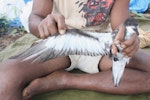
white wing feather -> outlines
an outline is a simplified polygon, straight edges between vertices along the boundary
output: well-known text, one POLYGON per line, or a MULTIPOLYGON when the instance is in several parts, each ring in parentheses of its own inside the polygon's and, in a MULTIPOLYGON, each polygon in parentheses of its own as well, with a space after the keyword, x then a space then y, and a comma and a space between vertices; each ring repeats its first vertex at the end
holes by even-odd
POLYGON ((17 57, 18 58, 22 58, 24 62, 25 61, 31 59, 33 59, 33 62, 40 61, 38 62, 43 62, 48 60, 51 59, 64 56, 73 55, 79 55, 92 56, 105 55, 110 53, 110 47, 113 41, 112 38, 112 34, 110 33, 97 33, 82 31, 76 30, 72 29, 74 30, 70 30, 63 35, 52 36, 48 38, 47 39, 42 41, 36 45, 33 46, 28 49, 20 54, 16 56, 12 57, 13 58, 17 57), (109 42, 109 47, 107 48, 107 52, 105 49, 106 49, 105 43, 106 43, 109 42))

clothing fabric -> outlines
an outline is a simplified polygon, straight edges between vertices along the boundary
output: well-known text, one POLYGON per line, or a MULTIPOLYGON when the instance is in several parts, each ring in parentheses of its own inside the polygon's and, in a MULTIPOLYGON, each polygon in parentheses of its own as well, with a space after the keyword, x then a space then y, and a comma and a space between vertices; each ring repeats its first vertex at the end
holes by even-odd
POLYGON ((71 66, 65 70, 70 71, 74 69, 78 69, 84 72, 92 74, 94 73, 98 73, 100 71, 98 66, 99 62, 102 57, 103 56, 99 56, 93 57, 89 56, 75 55, 70 55, 69 57, 71 61, 71 66))
POLYGON ((150 4, 150 0, 130 0, 129 10, 131 11, 135 11, 139 13, 141 13, 145 12, 148 8, 150 4))
POLYGON ((109 28, 109 14, 113 4, 114 0, 52 0, 54 1, 53 8, 53 12, 58 12, 62 14, 65 18, 65 22, 69 29, 70 28, 74 28, 88 30, 102 32, 106 32, 110 31, 109 28))

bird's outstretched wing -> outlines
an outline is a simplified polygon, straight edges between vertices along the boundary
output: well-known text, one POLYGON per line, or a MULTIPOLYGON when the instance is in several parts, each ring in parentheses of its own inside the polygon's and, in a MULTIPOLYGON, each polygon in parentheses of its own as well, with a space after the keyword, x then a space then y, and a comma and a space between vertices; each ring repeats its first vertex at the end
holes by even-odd
POLYGON ((110 53, 110 47, 113 41, 112 37, 112 33, 103 33, 89 32, 76 29, 69 29, 65 34, 61 35, 52 36, 31 47, 23 52, 15 56, 11 57, 11 59, 14 58, 22 58, 24 62, 25 61, 31 59, 33 59, 33 62, 39 61, 40 62, 44 62, 50 59, 51 59, 63 56, 74 55, 79 55, 92 56, 105 55, 110 53))

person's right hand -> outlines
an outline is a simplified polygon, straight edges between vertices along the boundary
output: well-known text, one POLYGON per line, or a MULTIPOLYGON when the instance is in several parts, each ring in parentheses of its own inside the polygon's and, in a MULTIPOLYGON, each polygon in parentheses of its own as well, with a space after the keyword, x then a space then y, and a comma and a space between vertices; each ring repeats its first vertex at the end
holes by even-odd
POLYGON ((48 38, 46 37, 51 36, 55 34, 56 33, 64 34, 66 30, 66 28, 64 16, 59 13, 55 13, 47 15, 47 17, 42 20, 38 26, 39 34, 40 38, 43 39, 48 38))
POLYGON ((120 44, 123 49, 122 52, 125 57, 131 57, 135 55, 139 48, 139 43, 140 43, 137 33, 131 36, 131 38, 127 40, 124 40, 125 30, 125 26, 121 25, 120 25, 118 29, 119 29, 119 31, 114 41, 114 44, 112 46, 112 54, 115 55, 118 51, 118 49, 116 45, 119 44, 120 44))

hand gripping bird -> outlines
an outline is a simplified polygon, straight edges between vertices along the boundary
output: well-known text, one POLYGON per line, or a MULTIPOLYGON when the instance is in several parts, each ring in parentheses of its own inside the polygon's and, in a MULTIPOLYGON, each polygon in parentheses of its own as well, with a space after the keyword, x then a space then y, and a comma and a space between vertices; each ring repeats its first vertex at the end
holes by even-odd
MULTIPOLYGON (((118 51, 116 55, 112 55, 111 51, 111 47, 118 32, 116 31, 109 33, 100 33, 87 31, 76 29, 68 29, 65 34, 61 35, 59 35, 51 36, 32 46, 23 52, 17 55, 10 57, 10 59, 18 58, 23 60, 22 61, 32 60, 32 63, 37 62, 41 63, 46 61, 52 59, 59 57, 71 55, 81 55, 90 56, 109 55, 109 56, 113 63, 112 68, 112 74, 115 87, 116 86, 118 86, 124 71, 126 65, 129 61, 130 59, 129 57, 125 57, 122 53, 123 48, 121 48, 120 44, 116 45, 118 49, 118 51)), ((124 40, 130 39, 133 34, 138 34, 137 28, 138 24, 138 22, 137 20, 132 18, 128 18, 125 22, 124 24, 125 28, 125 33, 124 40)))

